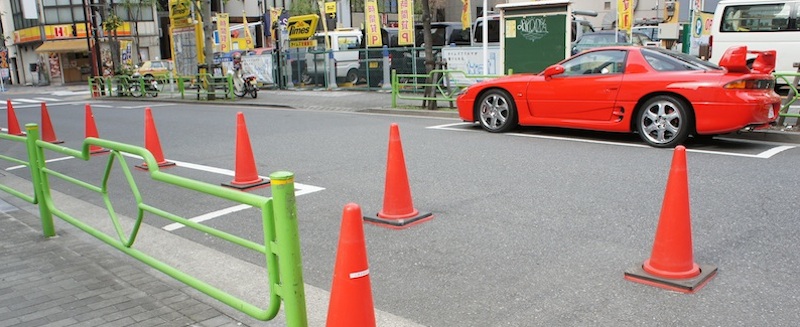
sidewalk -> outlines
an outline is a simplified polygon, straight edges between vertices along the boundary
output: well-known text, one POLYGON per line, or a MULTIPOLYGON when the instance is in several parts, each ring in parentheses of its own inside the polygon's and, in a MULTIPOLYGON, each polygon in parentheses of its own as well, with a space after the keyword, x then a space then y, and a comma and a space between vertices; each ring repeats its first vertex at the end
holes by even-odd
POLYGON ((200 302, 208 298, 120 253, 74 228, 60 227, 56 238, 46 239, 42 236, 40 224, 37 217, 0 199, 0 262, 4 263, 0 271, 0 326, 196 326, 200 327, 247 326, 215 308, 223 305, 200 302))

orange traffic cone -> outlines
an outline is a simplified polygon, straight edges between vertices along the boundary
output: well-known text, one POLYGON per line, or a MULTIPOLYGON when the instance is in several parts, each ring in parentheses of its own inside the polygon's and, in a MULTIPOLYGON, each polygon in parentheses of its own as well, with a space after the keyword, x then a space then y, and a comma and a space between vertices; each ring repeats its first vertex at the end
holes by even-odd
POLYGON ((625 279, 636 282, 685 293, 693 293, 701 288, 715 275, 717 270, 716 266, 699 265, 694 262, 693 256, 687 172, 685 146, 677 146, 674 151, 673 158, 652 251, 651 257, 641 265, 625 271, 625 279))
POLYGON ((47 108, 46 103, 42 102, 41 105, 41 139, 44 141, 55 144, 64 143, 64 141, 57 139, 53 128, 47 108))
MULTIPOLYGON (((85 127, 86 125, 85 137, 88 138, 90 137, 99 138, 99 136, 95 122, 93 116, 90 105, 88 102, 85 106, 85 127)), ((109 152, 109 150, 96 145, 90 145, 89 150, 90 154, 98 154, 102 153, 109 152)))
POLYGON ((390 127, 389 145, 383 208, 376 216, 365 216, 364 219, 369 222, 395 229, 400 229, 429 220, 433 218, 432 213, 421 213, 414 208, 411 195, 399 132, 399 126, 394 122, 390 127))
POLYGON ((223 186, 231 187, 236 189, 245 190, 257 187, 264 187, 270 183, 269 179, 260 178, 258 174, 252 149, 243 113, 238 111, 237 116, 236 158, 235 161, 235 173, 234 180, 229 183, 222 183, 223 186))
MULTIPOLYGON (((147 107, 145 110, 145 129, 144 133, 145 139, 145 148, 151 152, 159 168, 160 167, 174 166, 176 164, 165 160, 158 135, 152 115, 151 108, 147 107)), ((135 167, 145 170, 149 169, 146 162, 145 162, 135 167)))
POLYGON ((14 111, 13 106, 10 99, 7 102, 7 107, 8 129, 8 134, 11 135, 22 136, 27 135, 22 132, 18 121, 14 111))
POLYGON ((354 326, 365 327, 376 326, 375 316, 363 226, 361 218, 361 208, 356 203, 348 203, 344 208, 330 296, 326 327, 350 327, 354 326))

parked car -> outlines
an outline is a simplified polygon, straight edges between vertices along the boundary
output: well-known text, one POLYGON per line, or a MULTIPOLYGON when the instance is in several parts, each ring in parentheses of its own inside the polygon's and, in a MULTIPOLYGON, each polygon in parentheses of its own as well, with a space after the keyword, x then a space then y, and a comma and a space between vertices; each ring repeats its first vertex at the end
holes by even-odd
POLYGON ((172 60, 151 60, 144 62, 137 68, 135 72, 144 77, 150 79, 154 77, 159 78, 163 77, 168 76, 170 72, 176 72, 172 60))
POLYGON ((579 38, 573 46, 572 51, 573 55, 585 50, 601 46, 620 45, 628 45, 643 46, 653 41, 648 36, 642 33, 635 32, 631 33, 630 39, 625 32, 609 30, 607 31, 601 31, 586 33, 579 38), (617 34, 615 38, 615 33, 617 34))
POLYGON ((684 142, 690 135, 703 136, 722 134, 749 128, 765 127, 777 118, 782 99, 772 90, 775 80, 771 73, 775 63, 775 51, 748 52, 746 47, 731 47, 718 66, 690 55, 654 47, 613 46, 596 48, 581 53, 549 67, 539 74, 519 74, 481 82, 468 87, 456 99, 461 120, 478 123, 488 132, 507 132, 518 125, 531 126, 546 126, 616 132, 637 132, 644 142, 654 147, 673 147, 684 142), (746 59, 748 54, 757 56, 753 71, 747 67, 746 59))
POLYGON ((358 73, 359 65, 359 48, 363 38, 362 30, 357 29, 346 28, 326 32, 318 32, 314 36, 317 42, 317 46, 305 54, 306 68, 306 73, 302 80, 307 83, 318 81, 322 81, 327 73, 325 68, 326 50, 326 46, 330 46, 332 52, 335 65, 336 75, 338 82, 357 83, 360 77, 358 73))

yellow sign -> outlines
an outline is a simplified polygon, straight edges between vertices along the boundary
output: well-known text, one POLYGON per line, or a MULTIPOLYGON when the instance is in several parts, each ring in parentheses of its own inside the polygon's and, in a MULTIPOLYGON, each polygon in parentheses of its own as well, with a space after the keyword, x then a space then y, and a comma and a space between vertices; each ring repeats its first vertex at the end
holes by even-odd
POLYGON ((229 14, 225 13, 217 13, 217 29, 219 41, 220 52, 226 52, 231 51, 232 44, 231 43, 230 27, 229 20, 229 14))
POLYGON ((461 17, 462 29, 465 30, 471 27, 471 15, 470 0, 462 0, 462 12, 461 17))
POLYGON ((617 6, 618 14, 618 23, 617 25, 618 29, 630 33, 633 25, 633 0, 618 0, 617 6))
POLYGON ((30 27, 32 28, 21 29, 23 30, 14 31, 14 43, 23 43, 35 41, 41 41, 41 36, 39 27, 30 27))
POLYGON ((298 40, 307 39, 311 38, 314 34, 316 30, 319 19, 318 15, 311 14, 309 15, 295 16, 288 18, 287 28, 289 35, 289 40, 298 40))
POLYGON ((254 49, 254 47, 253 38, 248 25, 247 18, 244 11, 243 12, 243 25, 244 33, 245 45, 244 50, 249 50, 254 49))
POLYGON ((335 14, 336 12, 336 2, 334 1, 330 1, 332 2, 325 2, 325 13, 328 14, 335 14))
POLYGON ((170 18, 174 20, 189 17, 191 10, 190 11, 191 6, 191 2, 184 0, 171 0, 169 5, 170 13, 170 18))
POLYGON ((365 3, 366 31, 367 43, 366 41, 367 47, 379 47, 383 45, 381 32, 380 27, 380 23, 377 1, 373 0, 367 0, 365 3))
POLYGON ((316 39, 313 39, 309 40, 302 40, 290 41, 289 43, 289 47, 292 48, 305 48, 316 47, 318 43, 316 39))
POLYGON ((398 27, 398 45, 409 45, 413 46, 415 43, 415 36, 413 12, 413 0, 399 0, 398 18, 399 22, 398 27))

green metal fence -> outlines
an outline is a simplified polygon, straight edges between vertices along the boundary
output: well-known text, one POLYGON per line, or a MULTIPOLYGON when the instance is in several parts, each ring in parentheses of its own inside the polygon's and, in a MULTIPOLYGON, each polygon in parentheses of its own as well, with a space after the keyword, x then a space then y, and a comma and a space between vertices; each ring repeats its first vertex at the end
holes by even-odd
MULTIPOLYGON (((397 100, 447 101, 451 102, 451 106, 461 91, 476 81, 501 77, 497 75, 468 75, 466 72, 458 70, 433 70, 427 74, 399 74, 392 70, 392 107, 397 108, 397 100), (423 90, 431 87, 434 91, 426 95, 423 90)), ((509 71, 509 75, 513 72, 509 71)))
POLYGON ((781 80, 787 84, 790 89, 788 95, 781 108, 779 114, 782 120, 778 124, 782 124, 783 119, 787 117, 796 118, 800 118, 800 113, 789 113, 789 107, 800 99, 800 94, 798 94, 798 81, 800 81, 800 72, 776 72, 772 74, 778 79, 781 80))
POLYGON ((270 175, 272 197, 268 198, 170 174, 160 171, 153 155, 145 148, 97 138, 85 138, 80 151, 40 140, 38 125, 29 123, 26 127, 27 136, 0 135, 0 139, 25 144, 28 156, 25 160, 4 156, 0 159, 28 167, 31 171, 34 194, 30 195, 0 184, 0 190, 34 204, 38 204, 42 222, 43 234, 48 237, 55 235, 53 215, 142 262, 254 318, 261 320, 271 320, 276 316, 283 301, 287 326, 307 326, 307 319, 296 206, 295 202, 293 174, 288 172, 276 172, 270 175), (269 302, 266 308, 249 303, 142 252, 134 245, 146 212, 153 214, 264 255, 269 283, 269 302), (260 210, 264 235, 263 243, 254 242, 192 221, 144 202, 123 154, 128 154, 142 157, 147 165, 150 179, 187 190, 250 206, 260 210), (54 177, 96 193, 105 202, 116 234, 110 235, 95 228, 61 210, 51 195, 50 181, 54 177), (120 225, 120 221, 110 202, 108 185, 111 169, 117 161, 136 199, 137 216, 130 232, 126 234, 120 225), (47 167, 45 160, 45 151, 54 152, 86 161, 108 159, 100 185, 94 185, 47 167), (90 156, 90 147, 97 146, 110 150, 108 156, 90 156))
POLYGON ((167 97, 184 99, 188 96, 195 96, 198 100, 202 98, 208 99, 210 94, 215 98, 221 98, 230 99, 234 97, 232 76, 228 75, 222 76, 215 76, 208 74, 200 74, 193 76, 175 77, 165 76, 153 77, 157 83, 154 89, 149 86, 149 79, 137 76, 119 75, 109 77, 95 76, 88 79, 89 88, 93 97, 167 97))

